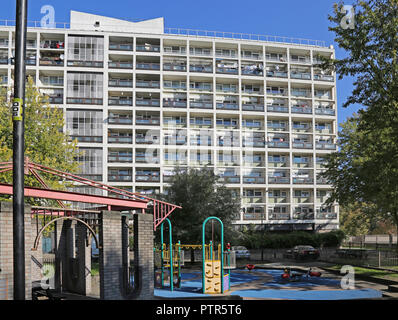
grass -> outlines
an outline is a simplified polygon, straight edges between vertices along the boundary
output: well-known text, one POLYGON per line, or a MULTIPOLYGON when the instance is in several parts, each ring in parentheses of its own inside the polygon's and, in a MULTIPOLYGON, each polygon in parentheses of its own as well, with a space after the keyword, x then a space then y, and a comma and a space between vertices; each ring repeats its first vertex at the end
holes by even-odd
POLYGON ((91 269, 91 274, 92 276, 96 276, 99 275, 99 263, 97 262, 92 262, 91 269))
MULTIPOLYGON (((355 274, 363 275, 372 277, 384 279, 398 281, 398 267, 389 267, 397 270, 397 273, 383 270, 382 270, 360 267, 355 267, 357 266, 353 267, 355 271, 355 274)), ((343 265, 334 265, 329 268, 335 270, 340 270, 342 266, 343 265)))

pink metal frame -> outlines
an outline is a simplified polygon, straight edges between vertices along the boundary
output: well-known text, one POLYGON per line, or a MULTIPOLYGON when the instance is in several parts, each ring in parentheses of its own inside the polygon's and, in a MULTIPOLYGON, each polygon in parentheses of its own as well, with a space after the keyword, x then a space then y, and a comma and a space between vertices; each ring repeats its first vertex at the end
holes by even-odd
MULTIPOLYGON (((176 209, 181 207, 177 205, 151 198, 138 193, 134 193, 112 186, 106 185, 102 183, 94 181, 75 175, 30 162, 28 158, 25 161, 25 174, 31 173, 40 183, 45 189, 34 188, 30 187, 25 187, 25 196, 52 199, 56 200, 61 207, 66 208, 62 201, 70 201, 100 204, 105 205, 110 209, 123 208, 126 210, 141 209, 143 213, 150 203, 153 205, 154 230, 176 209), (44 180, 39 174, 38 171, 54 175, 60 178, 86 185, 123 196, 124 199, 71 192, 55 190, 50 190, 44 180)), ((0 174, 12 170, 12 162, 0 162, 0 174)), ((0 184, 0 194, 12 194, 12 186, 7 184, 0 184)))

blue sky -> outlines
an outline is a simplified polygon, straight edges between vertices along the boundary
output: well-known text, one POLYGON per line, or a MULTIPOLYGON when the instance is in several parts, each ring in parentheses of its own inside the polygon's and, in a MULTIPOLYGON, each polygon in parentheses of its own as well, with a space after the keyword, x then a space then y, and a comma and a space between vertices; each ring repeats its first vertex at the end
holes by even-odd
MULTIPOLYGON (((263 0, 203 0, 199 1, 185 0, 157 0, 145 1, 123 0, 102 1, 96 0, 30 0, 28 6, 28 19, 39 21, 43 15, 39 12, 43 5, 52 5, 55 9, 55 22, 69 22, 69 10, 75 10, 117 18, 131 20, 136 20, 165 17, 165 27, 176 27, 193 29, 235 32, 305 38, 325 41, 327 45, 333 44, 336 50, 337 59, 346 56, 345 51, 339 49, 333 40, 335 35, 327 29, 330 23, 327 19, 328 14, 332 13, 333 4, 337 0, 281 0, 277 1, 263 0)), ((350 94, 353 88, 352 79, 347 78, 337 82, 338 121, 340 123, 357 110, 359 106, 351 106, 347 108, 341 108, 342 104, 350 94)), ((0 19, 15 20, 15 0, 1 0, 3 9, 0 14, 0 19)), ((353 0, 347 0, 344 4, 351 4, 353 0)))

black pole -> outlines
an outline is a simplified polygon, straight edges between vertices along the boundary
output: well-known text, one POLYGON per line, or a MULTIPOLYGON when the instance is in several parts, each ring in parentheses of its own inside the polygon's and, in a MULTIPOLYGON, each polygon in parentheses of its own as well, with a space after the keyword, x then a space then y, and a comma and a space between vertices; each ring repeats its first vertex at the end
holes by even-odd
POLYGON ((26 68, 25 64, 26 50, 27 7, 27 0, 16 0, 16 20, 15 43, 15 55, 14 96, 12 112, 13 124, 13 251, 14 295, 14 300, 25 300, 25 258, 24 223, 24 121, 25 87, 25 78, 26 68))

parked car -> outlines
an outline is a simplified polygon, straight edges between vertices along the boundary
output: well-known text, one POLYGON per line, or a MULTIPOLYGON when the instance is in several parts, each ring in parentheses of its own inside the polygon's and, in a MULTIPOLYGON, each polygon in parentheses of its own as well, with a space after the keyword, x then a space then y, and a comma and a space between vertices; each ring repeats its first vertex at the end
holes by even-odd
POLYGON ((318 259, 320 254, 319 255, 319 250, 318 250, 311 246, 307 245, 298 245, 291 249, 292 250, 287 250, 285 256, 288 257, 293 258, 297 260, 312 259, 318 259))
POLYGON ((250 253, 246 247, 242 246, 234 246, 230 249, 233 251, 235 251, 235 255, 237 259, 243 259, 241 258, 250 259, 250 253))

